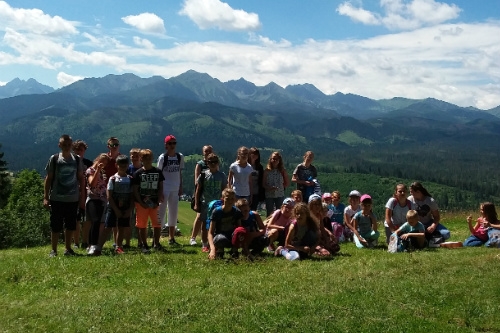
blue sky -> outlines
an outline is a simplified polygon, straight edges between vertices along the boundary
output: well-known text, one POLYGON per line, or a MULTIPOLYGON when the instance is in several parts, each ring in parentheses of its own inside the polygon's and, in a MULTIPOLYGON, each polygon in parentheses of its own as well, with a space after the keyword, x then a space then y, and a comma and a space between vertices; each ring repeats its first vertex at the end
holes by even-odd
POLYGON ((417 98, 432 97, 460 105, 487 109, 500 106, 500 1, 476 0, 443 1, 431 0, 330 0, 230 0, 138 1, 0 0, 0 84, 4 84, 17 77, 25 80, 32 78, 56 89, 86 77, 100 77, 110 74, 133 73, 142 77, 160 75, 169 78, 191 69, 208 74, 224 82, 242 77, 260 86, 274 82, 284 87, 291 84, 312 83, 326 94, 351 93, 375 99, 398 97, 417 98))

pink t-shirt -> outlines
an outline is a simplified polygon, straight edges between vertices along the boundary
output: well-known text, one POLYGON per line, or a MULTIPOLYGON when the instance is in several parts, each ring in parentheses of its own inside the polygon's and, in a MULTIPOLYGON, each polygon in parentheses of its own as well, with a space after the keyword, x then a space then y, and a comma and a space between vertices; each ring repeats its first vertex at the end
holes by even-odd
POLYGON ((483 241, 487 241, 488 239, 488 229, 484 227, 484 222, 483 218, 479 217, 477 221, 478 222, 477 226, 474 231, 473 235, 483 241))
POLYGON ((272 215, 271 224, 283 227, 286 227, 291 220, 291 219, 284 216, 281 212, 281 210, 276 210, 272 215))

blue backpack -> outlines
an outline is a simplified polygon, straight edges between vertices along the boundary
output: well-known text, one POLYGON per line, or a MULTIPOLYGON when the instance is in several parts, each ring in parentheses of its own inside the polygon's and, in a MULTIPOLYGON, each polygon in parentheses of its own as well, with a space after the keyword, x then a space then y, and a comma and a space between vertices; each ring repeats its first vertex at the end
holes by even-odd
POLYGON ((223 203, 223 201, 221 200, 212 200, 209 204, 207 210, 206 229, 209 230, 211 222, 212 214, 214 210, 220 207, 222 207, 223 203))

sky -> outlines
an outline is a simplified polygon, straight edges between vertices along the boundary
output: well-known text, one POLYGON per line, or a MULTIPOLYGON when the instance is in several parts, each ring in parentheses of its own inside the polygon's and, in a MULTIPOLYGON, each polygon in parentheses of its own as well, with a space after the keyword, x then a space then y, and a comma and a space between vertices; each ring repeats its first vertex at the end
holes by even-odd
POLYGON ((431 97, 466 107, 471 106, 481 109, 489 109, 500 105, 500 0, 465 0, 447 1, 425 0, 210 0, 86 1, 68 0, 0 0, 0 86, 16 78, 24 80, 31 78, 57 89, 87 77, 101 77, 111 74, 133 73, 144 78, 159 75, 169 79, 190 70, 205 73, 224 82, 243 78, 260 86, 273 82, 281 86, 311 83, 326 94, 351 93, 375 99, 402 97, 417 99, 431 97))

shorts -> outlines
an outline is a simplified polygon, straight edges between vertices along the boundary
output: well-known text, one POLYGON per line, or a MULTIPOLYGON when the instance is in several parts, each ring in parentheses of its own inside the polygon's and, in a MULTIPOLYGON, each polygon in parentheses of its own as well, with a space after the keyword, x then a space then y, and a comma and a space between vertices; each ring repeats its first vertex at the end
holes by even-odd
POLYGON ((85 218, 86 218, 85 209, 80 209, 82 208, 78 207, 77 214, 77 222, 78 222, 82 223, 86 221, 85 218))
POLYGON ((65 226, 66 230, 72 231, 76 230, 76 225, 78 206, 79 202, 70 202, 50 201, 51 208, 50 211, 50 228, 53 233, 58 233, 62 231, 65 226))
POLYGON ((213 239, 213 242, 216 249, 216 251, 223 251, 225 247, 226 248, 233 248, 232 241, 232 231, 227 231, 229 232, 220 233, 215 235, 213 239))
POLYGON ((106 214, 105 224, 105 228, 122 227, 130 227, 130 217, 118 218, 116 216, 115 212, 112 208, 108 206, 106 214))
POLYGON ((135 203, 136 213, 136 227, 139 228, 144 229, 148 227, 148 221, 151 220, 151 224, 153 228, 161 228, 161 224, 159 223, 158 210, 158 206, 157 206, 153 208, 143 208, 139 203, 135 203))

